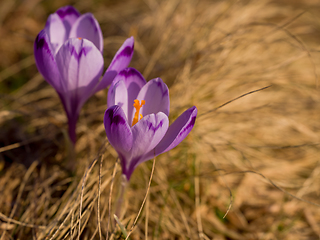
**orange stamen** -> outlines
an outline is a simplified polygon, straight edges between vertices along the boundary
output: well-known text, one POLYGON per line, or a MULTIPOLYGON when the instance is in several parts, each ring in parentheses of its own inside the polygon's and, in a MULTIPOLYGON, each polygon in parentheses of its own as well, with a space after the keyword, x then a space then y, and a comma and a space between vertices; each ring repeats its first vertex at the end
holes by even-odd
POLYGON ((77 38, 80 40, 83 38, 79 37, 77 38))
POLYGON ((141 108, 145 103, 145 100, 141 100, 141 104, 140 105, 140 101, 136 99, 135 98, 134 103, 133 105, 136 110, 136 111, 133 118, 132 125, 133 127, 139 120, 139 115, 141 120, 142 117, 143 118, 142 114, 139 114, 139 112, 141 108))

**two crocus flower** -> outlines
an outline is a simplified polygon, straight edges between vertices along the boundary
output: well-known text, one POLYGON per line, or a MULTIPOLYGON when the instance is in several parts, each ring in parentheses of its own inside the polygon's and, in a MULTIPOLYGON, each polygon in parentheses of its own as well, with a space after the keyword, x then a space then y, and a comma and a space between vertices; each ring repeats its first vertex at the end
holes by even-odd
POLYGON ((38 35, 34 44, 34 50, 37 67, 47 82, 55 88, 61 100, 67 115, 69 127, 69 135, 71 140, 75 145, 76 139, 75 129, 80 110, 89 97, 111 84, 108 94, 108 108, 105 113, 104 122, 106 133, 110 143, 116 150, 121 161, 123 174, 128 181, 135 168, 141 163, 170 150, 176 146, 189 134, 195 124, 197 109, 194 105, 183 113, 169 126, 168 114, 170 104, 168 86, 159 78, 147 82, 139 72, 132 68, 127 68, 131 60, 133 53, 134 41, 132 37, 126 40, 114 57, 111 63, 100 81, 104 63, 102 54, 103 50, 103 40, 100 26, 91 13, 80 15, 78 11, 70 6, 59 8, 56 13, 50 15, 44 28, 38 35))
POLYGON ((100 27, 97 21, 91 13, 87 13, 82 15, 74 8, 70 6, 66 6, 57 10, 57 12, 50 15, 43 30, 38 35, 34 44, 34 51, 36 63, 38 69, 48 83, 54 87, 60 98, 68 118, 69 134, 71 140, 75 145, 76 139, 76 125, 80 111, 84 103, 94 94, 110 85, 115 76, 122 70, 128 66, 133 55, 134 41, 132 37, 127 39, 115 55, 112 61, 101 80, 99 80, 103 70, 104 62, 102 54, 103 50, 103 39, 100 27))

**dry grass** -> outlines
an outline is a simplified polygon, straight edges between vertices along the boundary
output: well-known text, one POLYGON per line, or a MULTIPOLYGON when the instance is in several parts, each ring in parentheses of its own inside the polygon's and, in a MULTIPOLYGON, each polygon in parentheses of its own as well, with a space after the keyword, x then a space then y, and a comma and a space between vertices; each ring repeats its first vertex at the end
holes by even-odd
MULTIPOLYGON (((194 105, 198 106, 199 114, 195 127, 189 136, 174 150, 157 158, 149 194, 131 235, 130 239, 320 239, 319 189, 320 185, 320 150, 319 146, 320 120, 319 69, 320 3, 315 0, 296 0, 182 1, 174 0, 96 1, 80 0, 74 5, 81 13, 92 11, 100 23, 105 39, 105 67, 124 39, 132 34, 135 38, 135 54, 131 65, 143 73, 146 78, 160 77, 170 86, 172 120, 188 107, 194 105), (217 109, 220 105, 243 94, 270 85, 268 89, 253 93, 217 109)), ((107 143, 102 120, 106 105, 106 90, 95 95, 85 106, 81 114, 77 131, 79 139, 76 151, 76 173, 66 171, 71 157, 66 141, 66 118, 56 93, 38 73, 33 60, 33 40, 44 25, 47 16, 61 6, 76 3, 68 0, 50 1, 27 0, 23 1, 2 0, 0 4, 0 93, 0 239, 94 239, 121 239, 121 230, 114 225, 113 214, 120 182, 120 167, 116 164, 116 153, 107 143)), ((152 160, 139 166, 133 175, 127 190, 121 223, 129 232, 146 194, 152 166, 152 160)))

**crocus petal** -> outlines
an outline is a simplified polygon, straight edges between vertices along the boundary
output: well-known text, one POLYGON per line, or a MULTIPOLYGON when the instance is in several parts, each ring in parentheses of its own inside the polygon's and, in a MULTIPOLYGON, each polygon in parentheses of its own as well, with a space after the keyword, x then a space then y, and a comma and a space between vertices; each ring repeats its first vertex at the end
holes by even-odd
POLYGON ((66 41, 61 47, 56 55, 56 59, 57 65, 61 75, 62 83, 64 84, 65 94, 69 95, 74 102, 77 106, 72 105, 67 107, 67 110, 69 107, 73 109, 75 108, 80 111, 80 109, 85 101, 92 95, 93 91, 99 80, 103 67, 103 58, 101 52, 97 49, 93 43, 85 39, 78 39, 74 38, 66 41))
POLYGON ((83 38, 87 39, 95 44, 95 45, 102 53, 103 49, 103 39, 101 30, 99 24, 92 14, 91 13, 87 13, 82 15, 81 15, 73 25, 71 29, 69 37, 72 38, 83 38))
POLYGON ((128 115, 127 117, 128 111, 128 94, 127 89, 125 85, 124 81, 120 80, 121 81, 113 81, 113 82, 108 91, 107 103, 108 107, 110 107, 114 105, 121 107, 125 114, 127 119, 128 119, 128 115))
POLYGON ((168 117, 164 113, 160 112, 156 114, 151 114, 144 117, 137 123, 132 127, 133 139, 132 153, 130 165, 130 169, 135 168, 142 161, 149 160, 142 157, 150 151, 155 148, 155 146, 159 143, 166 133, 168 129, 169 123, 168 117))
POLYGON ((47 82, 55 88, 58 93, 62 92, 62 87, 60 84, 60 74, 58 69, 57 66, 54 55, 54 50, 51 45, 48 36, 45 31, 46 30, 42 30, 38 35, 35 41, 34 46, 34 52, 36 64, 39 71, 43 76, 47 82))
POLYGON ((145 100, 145 104, 142 108, 142 115, 144 116, 153 113, 162 112, 166 114, 167 115, 169 115, 169 108, 170 104, 169 99, 169 91, 167 85, 159 78, 155 79, 153 79, 143 86, 139 93, 137 97, 138 100, 145 100))
MULTIPOLYGON (((197 107, 193 106, 180 115, 174 122, 175 123, 171 124, 166 134, 161 141, 155 148, 155 153, 156 156, 162 153, 170 150, 175 147, 189 134, 193 127, 194 126, 197 114, 197 107)), ((147 156, 152 158, 154 154, 154 152, 150 151, 147 155, 147 156)))
POLYGON ((127 39, 120 48, 115 55, 107 71, 109 71, 113 70, 119 72, 128 66, 130 62, 133 55, 134 47, 134 39, 135 38, 131 37, 127 39))
POLYGON ((133 105, 134 101, 137 97, 138 94, 140 90, 146 83, 146 81, 139 71, 133 68, 127 68, 123 70, 115 77, 115 78, 110 88, 110 90, 113 86, 113 85, 120 81, 123 81, 126 87, 128 96, 127 99, 127 103, 128 109, 126 113, 130 124, 132 122, 133 114, 133 105))
POLYGON ((78 18, 79 18, 80 14, 74 7, 70 6, 66 6, 59 8, 56 12, 56 13, 60 18, 62 20, 66 30, 67 34, 69 35, 72 25, 75 23, 78 18))
POLYGON ((69 33, 67 31, 63 22, 59 16, 59 15, 55 13, 53 14, 52 14, 48 17, 45 28, 46 33, 47 33, 55 53, 57 52, 61 45, 65 42, 68 37, 69 33))
POLYGON ((130 127, 128 123, 125 115, 121 107, 115 105, 107 109, 104 116, 104 123, 106 134, 110 143, 115 149, 118 153, 123 163, 123 167, 126 166, 126 159, 130 159, 131 152, 130 151, 132 147, 133 141, 133 135, 130 127))

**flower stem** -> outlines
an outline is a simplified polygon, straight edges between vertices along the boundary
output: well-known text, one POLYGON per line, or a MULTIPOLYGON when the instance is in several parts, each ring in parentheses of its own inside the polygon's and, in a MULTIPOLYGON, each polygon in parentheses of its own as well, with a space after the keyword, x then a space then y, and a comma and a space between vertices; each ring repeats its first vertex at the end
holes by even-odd
POLYGON ((69 141, 67 144, 67 159, 66 168, 72 173, 74 173, 76 169, 76 159, 75 146, 73 142, 69 141))
POLYGON ((68 131, 69 137, 74 146, 76 143, 76 131, 77 117, 75 118, 69 118, 68 121, 68 131))
POLYGON ((69 137, 67 146, 68 150, 68 157, 67 166, 66 166, 69 171, 74 172, 76 168, 76 156, 75 152, 76 138, 76 128, 78 117, 79 116, 75 114, 71 116, 68 116, 68 133, 69 137))
POLYGON ((122 214, 121 210, 122 210, 123 199, 126 188, 128 182, 126 177, 123 173, 121 176, 121 180, 119 196, 116 204, 116 208, 115 215, 120 219, 122 218, 121 214, 122 214))

